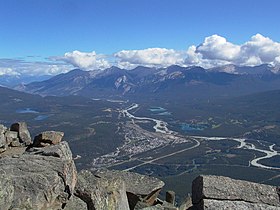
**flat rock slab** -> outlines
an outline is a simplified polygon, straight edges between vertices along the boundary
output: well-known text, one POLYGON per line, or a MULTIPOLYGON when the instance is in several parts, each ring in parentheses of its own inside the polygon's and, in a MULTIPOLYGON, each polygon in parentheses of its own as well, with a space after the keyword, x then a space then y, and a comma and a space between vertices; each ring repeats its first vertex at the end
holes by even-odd
POLYGON ((96 172, 95 171, 95 175, 109 180, 118 178, 124 181, 125 183, 127 195, 129 203, 130 209, 134 209, 138 202, 143 202, 149 205, 150 206, 154 204, 158 196, 160 191, 164 185, 164 182, 154 177, 151 177, 131 172, 112 170, 103 169, 96 172))
POLYGON ((200 207, 201 208, 196 208, 196 210, 237 210, 279 210, 280 208, 276 206, 267 205, 267 204, 250 203, 242 201, 226 201, 211 200, 205 199, 204 198, 203 203, 200 207))
POLYGON ((83 170, 78 175, 78 180, 77 185, 75 189, 75 195, 87 203, 88 210, 107 210, 111 209, 118 210, 129 210, 129 206, 126 194, 125 184, 121 179, 117 178, 108 179, 104 178, 96 177, 89 171, 83 170))
POLYGON ((48 147, 31 148, 25 152, 27 153, 25 154, 30 154, 46 156, 51 156, 56 157, 62 159, 68 160, 72 160, 72 153, 68 144, 66 141, 64 141, 60 143, 61 144, 46 146, 48 147))
POLYGON ((125 181, 127 193, 128 192, 138 195, 147 195, 154 191, 156 191, 160 189, 164 186, 164 182, 154 177, 151 177, 131 172, 112 170, 107 170, 103 169, 105 170, 100 170, 96 172, 95 171, 95 175, 109 179, 118 177, 125 181))
POLYGON ((252 203, 265 204, 269 205, 276 206, 280 209, 279 195, 277 194, 276 187, 268 185, 254 183, 246 181, 239 180, 235 180, 230 178, 221 176, 204 175, 198 177, 193 181, 192 188, 192 200, 193 204, 198 204, 204 199, 224 200, 239 201, 243 201, 252 203))
POLYGON ((75 196, 72 196, 68 202, 67 203, 64 209, 62 210, 87 210, 88 208, 87 209, 87 204, 82 200, 79 198, 75 196))

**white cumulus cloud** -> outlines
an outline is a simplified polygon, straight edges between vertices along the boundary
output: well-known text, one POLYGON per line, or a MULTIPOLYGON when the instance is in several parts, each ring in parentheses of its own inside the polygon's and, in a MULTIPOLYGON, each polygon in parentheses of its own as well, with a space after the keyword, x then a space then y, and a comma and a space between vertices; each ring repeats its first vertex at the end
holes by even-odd
POLYGON ((242 66, 254 66, 264 64, 268 64, 275 65, 279 64, 280 48, 280 43, 274 41, 269 38, 264 36, 260 34, 255 34, 257 35, 252 36, 250 40, 241 45, 237 45, 227 41, 224 37, 217 35, 213 35, 205 38, 204 42, 197 46, 191 46, 187 51, 187 56, 185 60, 185 65, 198 65, 203 67, 208 68, 230 64, 242 66))
POLYGON ((264 36, 260 34, 255 34, 257 35, 252 36, 250 41, 246 42, 245 44, 241 45, 241 51, 239 59, 241 65, 248 65, 248 63, 252 65, 257 65, 265 63, 273 63, 276 58, 276 57, 280 56, 280 43, 276 42, 275 42, 269 38, 264 36))
POLYGON ((172 49, 160 48, 151 48, 139 50, 123 50, 114 54, 118 66, 126 69, 130 69, 140 65, 151 67, 166 67, 171 65, 192 66, 197 65, 206 68, 221 66, 232 64, 240 66, 254 66, 264 64, 279 65, 280 47, 280 43, 274 41, 269 38, 259 34, 252 36, 249 41, 239 45, 229 41, 225 38, 216 34, 205 38, 203 42, 197 46, 192 45, 185 51, 180 51, 172 49))
POLYGON ((54 57, 53 59, 57 61, 63 61, 72 65, 75 67, 80 68, 86 70, 102 69, 109 68, 111 65, 108 61, 103 58, 105 56, 101 55, 98 55, 95 51, 89 52, 81 52, 77 50, 74 51, 65 53, 64 56, 60 57, 54 57))
POLYGON ((130 68, 134 68, 136 66, 142 65, 145 66, 149 66, 164 67, 176 64, 178 65, 182 65, 184 61, 184 53, 172 49, 160 48, 147 48, 149 49, 135 50, 123 50, 118 52, 114 54, 114 56, 117 60, 118 67, 119 66, 130 68))
POLYGON ((230 61, 234 60, 239 56, 240 52, 240 46, 236 45, 233 44, 229 42, 223 37, 217 35, 213 35, 209 37, 206 37, 203 43, 196 48, 196 52, 202 54, 202 55, 204 59, 217 60, 221 60, 230 61))

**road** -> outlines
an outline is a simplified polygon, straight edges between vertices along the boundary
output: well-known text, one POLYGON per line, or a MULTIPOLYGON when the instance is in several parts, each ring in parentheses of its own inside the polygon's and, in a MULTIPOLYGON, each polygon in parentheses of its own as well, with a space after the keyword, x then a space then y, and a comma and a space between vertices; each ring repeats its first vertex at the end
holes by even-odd
POLYGON ((182 149, 172 153, 165 155, 159 157, 151 160, 147 161, 144 162, 129 168, 128 168, 123 171, 129 171, 144 165, 149 164, 156 161, 172 156, 186 151, 193 149, 199 146, 200 146, 200 142, 198 140, 194 139, 192 140, 196 141, 196 144, 193 146, 188 148, 182 149))

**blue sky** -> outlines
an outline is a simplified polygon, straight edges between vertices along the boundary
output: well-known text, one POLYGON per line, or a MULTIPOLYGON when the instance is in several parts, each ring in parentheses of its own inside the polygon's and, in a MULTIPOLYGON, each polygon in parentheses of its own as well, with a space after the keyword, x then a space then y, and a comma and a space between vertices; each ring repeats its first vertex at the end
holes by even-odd
MULTIPOLYGON (((280 17, 279 9, 280 5, 280 0, 97 0, 0 0, 0 59, 17 59, 31 62, 35 61, 44 62, 45 58, 62 56, 66 53, 76 50, 80 52, 95 52, 95 58, 113 54, 123 50, 141 50, 149 48, 165 48, 180 51, 186 50, 192 45, 197 46, 204 42, 205 38, 216 34, 227 39, 227 41, 236 45, 241 45, 250 40, 253 35, 260 34, 278 43, 280 39, 279 21, 280 17)), ((67 62, 63 57, 54 59, 57 62, 67 62)))

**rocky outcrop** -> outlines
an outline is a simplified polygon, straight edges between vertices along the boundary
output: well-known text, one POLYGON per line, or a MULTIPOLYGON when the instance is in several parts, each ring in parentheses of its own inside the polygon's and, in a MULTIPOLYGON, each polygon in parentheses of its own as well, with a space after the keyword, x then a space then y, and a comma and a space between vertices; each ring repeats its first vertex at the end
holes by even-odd
POLYGON ((166 202, 171 203, 173 206, 175 203, 175 192, 173 191, 167 191, 166 194, 166 202))
MULTIPOLYGON (((72 159, 66 156, 61 157, 51 156, 44 156, 40 154, 30 154, 26 151, 23 155, 17 156, 5 157, 0 159, 0 176, 5 179, 1 179, 0 188, 2 191, 0 198, 0 205, 2 210, 9 209, 60 209, 65 206, 72 194, 76 183, 76 168, 72 159)), ((56 145, 53 149, 62 150, 66 149, 65 153, 69 153, 71 152, 66 142, 62 142, 60 145, 56 145)))
POLYGON ((94 210, 106 210, 110 209, 119 210, 129 210, 129 206, 126 194, 126 189, 124 181, 119 178, 113 177, 115 178, 108 179, 96 176, 95 176, 89 171, 81 171, 78 176, 78 182, 76 188, 75 195, 87 203, 87 209, 94 210))
POLYGON ((2 153, 6 151, 8 147, 21 147, 31 145, 32 142, 30 134, 27 128, 27 124, 24 122, 18 122, 11 125, 10 129, 1 124, 0 125, 0 153, 2 153))
POLYGON ((81 210, 85 209, 92 210, 176 210, 209 210, 240 209, 245 210, 254 209, 265 210, 263 209, 273 210, 280 209, 280 193, 278 187, 232 179, 227 177, 206 175, 200 176, 193 181, 192 190, 192 199, 189 195, 179 207, 176 207, 175 191, 167 191, 165 201, 160 200, 158 197, 160 191, 164 185, 162 181, 156 178, 125 171, 109 170, 105 169, 94 171, 83 170, 77 174, 76 168, 72 157, 72 153, 67 142, 62 140, 64 133, 55 131, 46 131, 36 136, 34 142, 30 141, 30 135, 26 123, 20 122, 12 125, 10 129, 0 124, 0 210, 20 209, 31 210, 81 210))
POLYGON ((32 145, 32 140, 29 132, 27 128, 27 124, 24 122, 18 122, 13 124, 12 124, 10 128, 10 131, 14 131, 18 133, 18 137, 20 141, 20 143, 22 143, 26 146, 30 145, 31 143, 32 145))
POLYGON ((46 131, 41 133, 34 138, 33 146, 36 147, 43 147, 51 145, 55 145, 61 142, 62 138, 63 138, 64 134, 63 132, 51 131, 46 131))
POLYGON ((279 195, 275 186, 271 186, 267 185, 254 183, 246 181, 239 180, 235 180, 227 177, 217 176, 213 176, 210 175, 206 176, 200 176, 196 178, 193 182, 192 187, 192 197, 193 209, 201 210, 206 209, 212 210, 217 209, 258 209, 262 210, 267 209, 280 209, 279 195))
POLYGON ((85 202, 76 196, 74 194, 71 198, 70 196, 69 202, 68 200, 67 204, 63 210, 86 210, 88 209, 87 206, 86 202, 85 202))
MULTIPOLYGON (((63 209, 73 194, 77 179, 77 173, 75 165, 72 159, 72 153, 67 142, 56 142, 59 144, 38 148, 32 148, 31 143, 32 145, 31 137, 25 122, 19 122, 13 124, 9 130, 4 126, 0 124, 0 137, 1 147, 5 149, 0 157, 0 202, 1 210, 16 209, 32 209, 36 210, 57 209, 63 209)), ((56 141, 55 137, 52 141, 56 141)))
POLYGON ((164 185, 164 182, 156 178, 138 174, 136 173, 123 171, 109 170, 100 170, 96 172, 95 171, 95 175, 109 180, 118 178, 124 181, 125 182, 126 190, 129 202, 130 208, 130 209, 134 209, 134 208, 138 202, 141 202, 145 203, 149 206, 151 206, 155 204, 157 198, 160 191, 164 185))
POLYGON ((227 200, 219 201, 221 200, 204 199, 200 206, 194 209, 201 210, 199 209, 212 210, 240 210, 279 210, 280 208, 280 207, 268 205, 266 204, 256 203, 252 203, 244 201, 235 201, 227 200))
MULTIPOLYGON (((134 173, 117 171, 101 170, 94 174, 89 171, 81 171, 78 176, 76 169, 68 143, 62 140, 64 133, 55 131, 46 131, 37 135, 32 143, 30 135, 25 122, 19 122, 13 124, 9 130, 4 125, 0 125, 0 149, 2 149, 0 156, 0 202, 1 210, 16 209, 32 209, 36 210, 55 209, 88 209, 105 210, 109 209, 124 210, 133 209, 138 204, 139 208, 156 207, 163 206, 157 200, 157 196, 164 183, 158 179, 134 173)), ((165 206, 170 205, 166 202, 165 206)))
POLYGON ((2 125, 0 123, 0 152, 4 152, 6 149, 6 143, 7 145, 5 135, 6 128, 2 125))

